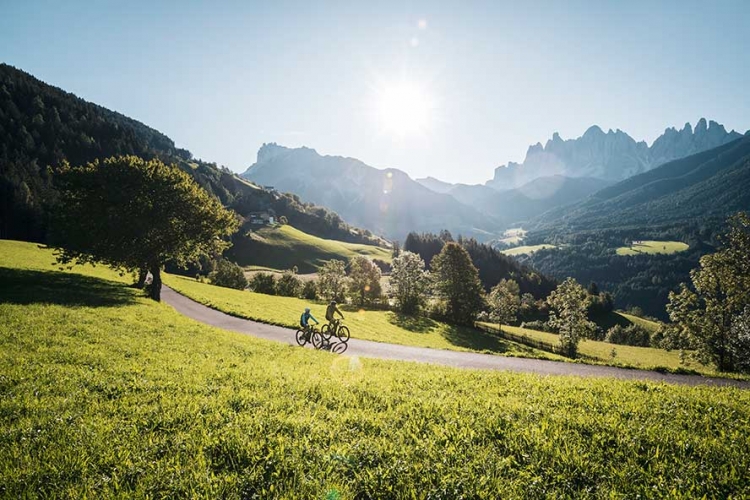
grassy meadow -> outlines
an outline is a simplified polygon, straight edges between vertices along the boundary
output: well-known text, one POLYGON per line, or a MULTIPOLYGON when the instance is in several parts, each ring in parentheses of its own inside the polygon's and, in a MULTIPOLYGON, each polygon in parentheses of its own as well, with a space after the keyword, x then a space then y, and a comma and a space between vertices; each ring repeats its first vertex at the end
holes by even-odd
POLYGON ((672 254, 688 250, 689 246, 683 242, 675 241, 641 241, 628 247, 620 247, 616 249, 616 254, 623 256, 646 254, 672 254))
MULTIPOLYGON (((712 367, 703 365, 694 361, 687 360, 683 365, 681 361, 679 351, 666 351, 662 349, 614 344, 602 341, 590 340, 582 340, 579 344, 578 351, 582 356, 600 362, 617 366, 629 367, 643 369, 667 369, 672 371, 691 370, 705 375, 722 376, 712 367), (615 357, 612 357, 613 348, 615 352, 615 357)), ((525 336, 534 340, 555 344, 559 342, 558 335, 551 333, 512 326, 503 325, 502 329, 516 335, 525 336)), ((496 324, 483 323, 486 327, 497 328, 496 324)))
POLYGON ((372 245, 356 244, 324 239, 305 233, 287 224, 282 226, 265 227, 253 232, 246 238, 237 239, 231 250, 232 257, 241 265, 280 270, 292 269, 295 265, 300 273, 313 273, 327 261, 332 259, 347 260, 357 255, 361 255, 390 262, 391 258, 390 250, 372 245))
POLYGON ((747 498, 750 494, 750 392, 734 388, 686 387, 652 383, 475 371, 342 356, 260 340, 199 324, 125 286, 125 279, 101 267, 59 271, 50 264, 50 254, 28 244, 0 241, 0 497, 6 498, 378 498, 747 498))
MULTIPOLYGON (((553 359, 564 359, 560 356, 504 340, 472 328, 450 325, 427 318, 409 316, 390 311, 355 309, 344 307, 345 323, 349 328, 353 338, 413 346, 464 351, 486 352, 497 354, 553 359)), ((282 297, 224 288, 198 282, 191 278, 173 275, 165 275, 164 282, 177 291, 209 307, 240 317, 296 329, 301 314, 307 306, 317 320, 324 324, 326 304, 290 297, 282 297)))

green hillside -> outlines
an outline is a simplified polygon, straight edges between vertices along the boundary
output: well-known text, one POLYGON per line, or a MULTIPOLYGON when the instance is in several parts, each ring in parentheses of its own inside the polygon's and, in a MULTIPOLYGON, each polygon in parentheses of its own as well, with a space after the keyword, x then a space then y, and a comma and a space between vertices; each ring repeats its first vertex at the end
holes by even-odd
POLYGON ((391 250, 373 245, 356 244, 320 238, 303 232, 289 225, 266 227, 246 234, 244 238, 236 238, 234 244, 227 253, 228 257, 243 266, 258 266, 281 270, 290 269, 296 266, 301 273, 315 272, 325 261, 333 259, 348 260, 352 257, 360 255, 391 262, 391 250))
POLYGON ((126 287, 120 276, 101 268, 61 272, 50 266, 49 252, 35 252, 29 244, 0 242, 0 463, 0 496, 8 498, 56 497, 79 498, 448 498, 677 497, 741 498, 750 495, 747 472, 750 467, 750 392, 732 388, 686 387, 647 383, 474 371, 334 355, 251 338, 198 324, 126 287))

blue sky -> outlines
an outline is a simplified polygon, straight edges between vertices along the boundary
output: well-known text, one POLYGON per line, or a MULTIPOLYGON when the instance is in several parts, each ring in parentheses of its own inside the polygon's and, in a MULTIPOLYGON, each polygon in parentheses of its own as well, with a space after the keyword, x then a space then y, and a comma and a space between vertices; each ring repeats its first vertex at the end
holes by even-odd
POLYGON ((498 164, 522 160, 528 146, 559 132, 563 138, 579 137, 591 124, 626 131, 636 139, 651 141, 668 126, 679 126, 705 116, 742 132, 750 128, 750 0, 689 1, 439 2, 143 2, 135 1, 49 2, 0 0, 0 59, 57 86, 155 127, 201 158, 243 171, 254 162, 257 150, 264 142, 313 147, 323 154, 356 157, 376 167, 397 167, 416 177, 430 175, 453 182, 485 182, 498 164), (389 131, 378 112, 379 95, 396 81, 413 83, 430 98, 429 116, 424 127, 406 134, 389 131))

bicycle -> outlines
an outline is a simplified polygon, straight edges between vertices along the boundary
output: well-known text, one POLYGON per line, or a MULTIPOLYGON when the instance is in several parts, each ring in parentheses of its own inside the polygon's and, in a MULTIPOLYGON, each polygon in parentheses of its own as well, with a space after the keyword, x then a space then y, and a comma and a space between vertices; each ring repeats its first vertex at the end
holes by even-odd
POLYGON ((347 326, 341 325, 341 320, 335 320, 331 323, 325 324, 321 327, 320 335, 321 334, 323 340, 328 341, 330 340, 332 336, 336 336, 340 342, 346 343, 350 338, 350 332, 347 326))
POLYGON ((321 334, 316 327, 312 326, 307 327, 302 327, 298 328, 295 335, 296 341, 299 345, 304 347, 308 342, 311 342, 314 348, 319 349, 323 346, 323 338, 321 334))

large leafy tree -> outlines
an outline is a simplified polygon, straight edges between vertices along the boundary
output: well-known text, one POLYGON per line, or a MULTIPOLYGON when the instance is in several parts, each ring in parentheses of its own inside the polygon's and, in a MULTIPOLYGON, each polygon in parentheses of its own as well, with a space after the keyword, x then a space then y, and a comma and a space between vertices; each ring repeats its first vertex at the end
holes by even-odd
POLYGON ((380 283, 381 275, 380 268, 373 263, 369 258, 362 256, 357 256, 350 259, 349 266, 349 273, 348 288, 350 297, 355 304, 362 306, 373 302, 380 298, 382 292, 382 288, 380 283))
POLYGON ((154 300, 160 300, 161 280, 161 269, 168 260, 180 266, 195 262, 202 256, 219 254, 230 244, 221 239, 235 231, 238 226, 235 216, 204 190, 188 175, 175 166, 167 165, 158 160, 147 161, 136 156, 120 156, 75 167, 66 164, 55 174, 55 182, 60 190, 60 198, 56 213, 57 245, 62 249, 57 258, 64 263, 100 262, 115 267, 134 271, 148 269, 153 277, 150 295, 154 300))
POLYGON ((554 290, 547 299, 551 311, 549 323, 559 331, 560 344, 565 354, 572 358, 576 356, 579 341, 590 336, 594 331, 595 325, 589 321, 587 315, 589 296, 586 290, 573 278, 568 278, 554 290))
POLYGON ((724 238, 724 248, 716 253, 703 256, 700 260, 700 267, 691 271, 692 290, 683 284, 678 293, 672 292, 669 297, 670 301, 667 307, 672 323, 665 329, 665 347, 693 349, 698 360, 706 364, 713 363, 720 371, 730 371, 738 368, 742 360, 738 359, 738 351, 734 348, 743 329, 735 323, 743 321, 743 315, 750 302, 750 214, 739 213, 729 219, 729 229, 724 238))
POLYGON ((515 321, 521 304, 520 289, 518 283, 513 280, 503 279, 492 289, 488 297, 488 303, 490 307, 490 318, 500 324, 508 324, 515 321))
POLYGON ((483 306, 483 299, 484 291, 476 268, 473 264, 467 251, 457 243, 451 241, 446 243, 439 254, 432 259, 432 274, 437 294, 445 301, 446 311, 446 316, 452 321, 459 324, 472 324, 477 314, 483 306))
POLYGON ((412 314, 418 311, 425 301, 425 294, 429 284, 429 273, 425 269, 425 262, 418 254, 403 250, 393 258, 390 279, 390 286, 396 300, 396 305, 401 312, 412 314))
POLYGON ((324 263, 323 267, 319 270, 318 277, 318 294, 323 298, 327 300, 343 300, 347 284, 346 269, 345 261, 332 259, 324 263))

